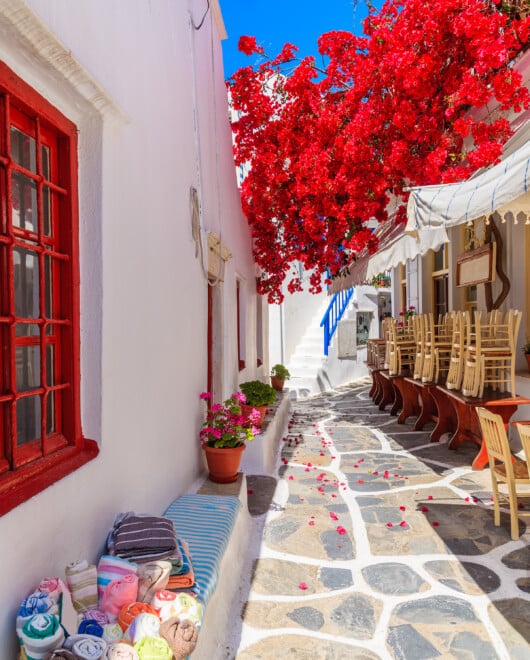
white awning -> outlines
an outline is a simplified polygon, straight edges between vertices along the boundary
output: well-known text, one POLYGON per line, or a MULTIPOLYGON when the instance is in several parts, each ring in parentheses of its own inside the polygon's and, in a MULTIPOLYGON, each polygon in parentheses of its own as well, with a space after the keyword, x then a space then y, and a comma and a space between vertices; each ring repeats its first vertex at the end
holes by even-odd
POLYGON ((502 162, 462 182, 451 184, 415 187, 411 189, 407 209, 408 220, 406 230, 407 234, 414 234, 419 230, 453 226, 465 223, 481 216, 488 216, 496 211, 504 218, 509 211, 519 220, 522 213, 525 219, 530 218, 530 140, 527 140, 520 148, 504 158, 502 162))
POLYGON ((373 255, 369 260, 366 275, 368 280, 379 273, 388 270, 415 258, 419 255, 424 256, 430 250, 437 251, 442 244, 449 242, 448 236, 444 227, 438 227, 432 231, 426 232, 420 232, 419 239, 413 236, 404 233, 394 242, 389 246, 373 255))
POLYGON ((374 276, 387 271, 414 258, 419 254, 423 256, 430 250, 438 250, 441 245, 449 241, 445 228, 441 227, 429 232, 420 232, 419 238, 405 234, 405 224, 395 225, 393 218, 385 223, 381 223, 381 227, 376 230, 376 234, 380 240, 378 251, 371 255, 365 251, 358 257, 357 261, 350 265, 348 272, 334 279, 329 287, 328 292, 332 294, 359 284, 369 282, 374 276))

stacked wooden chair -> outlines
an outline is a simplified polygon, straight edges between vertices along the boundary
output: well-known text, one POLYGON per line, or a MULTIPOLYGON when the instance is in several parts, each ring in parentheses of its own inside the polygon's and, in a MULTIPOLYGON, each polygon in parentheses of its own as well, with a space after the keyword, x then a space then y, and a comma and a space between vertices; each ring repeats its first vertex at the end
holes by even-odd
POLYGON ((445 386, 451 390, 461 390, 465 363, 466 349, 468 342, 468 336, 471 326, 471 320, 470 313, 466 311, 459 311, 454 315, 451 343, 451 349, 449 359, 448 369, 445 386))
POLYGON ((434 315, 431 313, 426 315, 425 328, 424 355, 422 374, 422 382, 438 382, 438 379, 447 374, 449 367, 452 345, 452 339, 454 316, 453 312, 444 315, 435 322, 434 315))
POLYGON ((388 369, 390 375, 400 375, 405 368, 412 372, 415 359, 416 349, 416 340, 414 332, 414 326, 413 317, 399 322, 394 319, 389 323, 388 358, 388 369))
POLYGON ((475 322, 473 331, 468 331, 468 338, 462 387, 462 393, 467 396, 476 397, 482 397, 485 386, 500 392, 510 391, 515 396, 515 368, 517 344, 517 340, 522 314, 520 310, 510 310, 504 315, 498 312, 488 315, 481 312, 475 312, 475 322))

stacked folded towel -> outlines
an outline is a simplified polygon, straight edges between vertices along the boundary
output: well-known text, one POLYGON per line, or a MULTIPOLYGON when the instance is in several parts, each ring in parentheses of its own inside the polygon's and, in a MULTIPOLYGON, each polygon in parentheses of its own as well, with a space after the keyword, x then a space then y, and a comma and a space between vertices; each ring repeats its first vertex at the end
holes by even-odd
POLYGON ((185 589, 189 589, 193 587, 195 583, 195 578, 187 544, 183 539, 177 539, 180 552, 182 559, 182 564, 180 568, 172 566, 166 588, 172 590, 185 589))
POLYGON ((182 561, 178 548, 174 527, 172 522, 166 518, 129 513, 119 515, 110 533, 107 543, 110 555, 115 555, 133 562, 146 562, 154 560, 171 558, 174 562, 182 561))

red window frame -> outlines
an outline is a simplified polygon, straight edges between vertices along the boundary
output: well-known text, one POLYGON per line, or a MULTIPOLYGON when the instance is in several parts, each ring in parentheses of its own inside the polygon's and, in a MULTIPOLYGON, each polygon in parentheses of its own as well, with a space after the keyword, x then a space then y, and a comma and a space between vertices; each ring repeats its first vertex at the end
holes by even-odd
POLYGON ((97 443, 82 436, 80 408, 80 334, 77 159, 77 127, 5 65, 0 63, 0 334, 2 345, 0 361, 0 516, 95 457, 98 452, 97 443))
POLYGON ((241 290, 241 284, 239 280, 236 280, 236 303, 237 325, 237 343, 238 365, 238 370, 242 371, 246 366, 245 358, 243 354, 242 343, 243 320, 242 319, 241 290))

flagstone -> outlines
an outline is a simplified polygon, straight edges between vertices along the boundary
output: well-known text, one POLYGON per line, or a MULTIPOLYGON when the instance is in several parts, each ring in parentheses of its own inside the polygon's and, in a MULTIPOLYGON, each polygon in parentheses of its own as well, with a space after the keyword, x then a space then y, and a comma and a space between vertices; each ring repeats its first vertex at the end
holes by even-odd
POLYGON ((323 622, 319 629, 320 633, 361 640, 370 639, 373 635, 382 610, 382 602, 366 595, 356 593, 348 596, 313 599, 305 598, 297 603, 270 601, 248 601, 245 607, 244 616, 246 624, 264 629, 303 627, 305 622, 295 621, 292 616, 300 607, 316 609, 322 614, 323 622))
POLYGON ((273 549, 289 553, 302 554, 307 557, 330 559, 354 559, 355 551, 350 520, 344 522, 341 526, 345 529, 345 533, 341 534, 336 530, 341 521, 335 521, 330 518, 328 511, 305 505, 297 506, 296 517, 291 513, 287 516, 283 515, 269 522, 264 531, 264 542, 273 549))
POLYGON ((439 657, 441 655, 434 646, 411 625, 390 626, 387 642, 393 653, 393 657, 399 660, 427 660, 439 657))
POLYGON ((402 595, 416 593, 421 593, 431 588, 429 584, 412 569, 406 565, 396 562, 375 564, 362 569, 362 574, 365 580, 373 590, 389 595, 402 595))
POLYGON ((237 656, 238 660, 271 660, 271 658, 283 658, 290 660, 380 660, 380 656, 365 649, 334 641, 299 635, 286 635, 282 634, 281 637, 267 637, 239 652, 237 656))
POLYGON ((482 593, 489 593, 496 590, 500 585, 500 579, 496 573, 490 569, 477 563, 467 562, 460 562, 448 560, 442 560, 438 561, 429 561, 424 564, 425 569, 438 581, 442 584, 462 593, 473 595, 478 595, 482 593))

